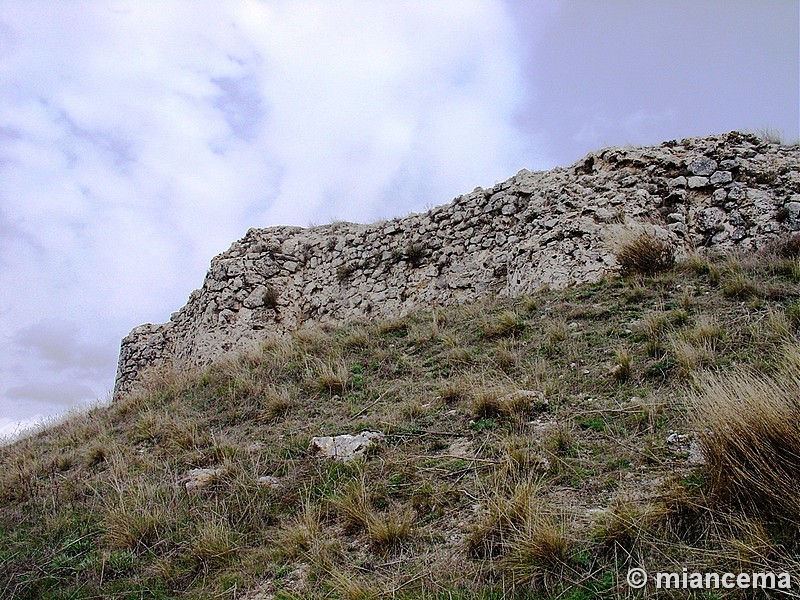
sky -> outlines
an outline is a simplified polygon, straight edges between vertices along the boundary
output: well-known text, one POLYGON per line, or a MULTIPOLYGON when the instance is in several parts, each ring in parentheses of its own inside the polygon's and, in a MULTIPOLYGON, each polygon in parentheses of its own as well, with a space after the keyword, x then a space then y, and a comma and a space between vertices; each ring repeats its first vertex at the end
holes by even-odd
POLYGON ((166 322, 201 283, 211 260, 252 227, 323 224, 335 220, 367 222, 423 211, 479 186, 488 187, 524 168, 537 171, 571 164, 589 152, 610 145, 645 144, 736 130, 775 129, 789 142, 800 138, 800 6, 797 0, 663 0, 398 1, 158 0, 0 0, 0 435, 8 435, 67 411, 110 399, 120 340, 138 324, 166 322))

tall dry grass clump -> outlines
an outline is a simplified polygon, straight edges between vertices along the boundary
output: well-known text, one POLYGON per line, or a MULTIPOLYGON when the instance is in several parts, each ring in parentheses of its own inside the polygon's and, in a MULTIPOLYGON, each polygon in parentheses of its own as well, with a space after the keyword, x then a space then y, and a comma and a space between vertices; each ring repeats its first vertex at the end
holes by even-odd
POLYGON ((643 231, 635 233, 629 230, 620 230, 615 241, 616 250, 615 254, 620 267, 620 271, 623 276, 636 275, 654 275, 671 269, 675 263, 675 252, 673 246, 649 231, 643 231))
MULTIPOLYGON (((694 407, 700 421, 697 427, 703 452, 708 464, 708 473, 715 499, 752 515, 778 521, 800 522, 800 360, 787 360, 781 370, 773 375, 763 375, 741 369, 732 373, 705 375, 693 396, 694 407)), ((788 347, 784 354, 789 357, 798 355, 798 347, 788 347)))

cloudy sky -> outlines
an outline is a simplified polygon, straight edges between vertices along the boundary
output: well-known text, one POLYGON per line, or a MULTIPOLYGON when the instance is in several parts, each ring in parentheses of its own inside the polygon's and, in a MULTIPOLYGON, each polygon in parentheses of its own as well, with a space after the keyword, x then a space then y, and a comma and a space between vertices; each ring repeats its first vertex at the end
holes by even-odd
POLYGON ((336 219, 365 222, 419 211, 512 176, 521 168, 536 170, 569 164, 601 146, 658 143, 664 140, 741 129, 773 128, 790 140, 798 139, 798 2, 794 0, 674 0, 407 1, 135 0, 0 0, 0 432, 4 432, 107 396, 112 387, 120 338, 141 322, 164 322, 201 283, 210 260, 251 227, 321 224, 336 219))

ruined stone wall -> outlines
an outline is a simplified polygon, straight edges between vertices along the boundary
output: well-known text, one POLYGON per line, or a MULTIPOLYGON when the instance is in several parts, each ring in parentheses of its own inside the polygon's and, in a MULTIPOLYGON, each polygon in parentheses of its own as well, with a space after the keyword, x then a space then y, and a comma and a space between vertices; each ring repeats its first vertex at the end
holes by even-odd
POLYGON ((680 249, 718 247, 757 248, 780 233, 800 229, 800 148, 765 144, 755 136, 736 133, 668 142, 656 147, 606 149, 589 155, 571 167, 533 173, 526 170, 488 189, 478 189, 424 213, 368 225, 341 223, 309 228, 285 227, 254 229, 213 260, 204 282, 167 324, 137 326, 122 342, 114 397, 131 390, 145 368, 166 365, 181 367, 207 364, 229 351, 240 349, 272 332, 288 332, 307 322, 340 323, 356 318, 397 316, 420 307, 461 303, 489 295, 514 296, 548 285, 558 287, 595 280, 617 267, 612 247, 616 229, 645 224, 680 249))

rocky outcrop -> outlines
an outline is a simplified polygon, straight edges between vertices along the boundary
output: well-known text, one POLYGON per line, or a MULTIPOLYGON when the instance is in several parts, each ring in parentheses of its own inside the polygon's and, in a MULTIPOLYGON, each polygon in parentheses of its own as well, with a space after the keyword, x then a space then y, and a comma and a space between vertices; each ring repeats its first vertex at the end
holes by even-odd
POLYGON ((618 267, 612 247, 616 229, 643 225, 672 240, 678 249, 740 246, 749 249, 759 247, 782 232, 800 230, 800 148, 767 144, 753 135, 736 133, 666 142, 657 147, 609 148, 589 155, 571 167, 541 172, 520 171, 513 178, 486 189, 478 188, 428 212, 369 225, 338 223, 312 228, 284 227, 254 229, 213 260, 202 287, 191 294, 187 303, 166 324, 137 326, 122 342, 114 397, 131 390, 147 368, 167 365, 180 368, 207 364, 226 353, 259 341, 269 333, 293 331, 309 321, 336 324, 357 318, 397 316, 420 307, 467 302, 488 295, 515 296, 547 285, 558 287, 595 280, 618 267))

